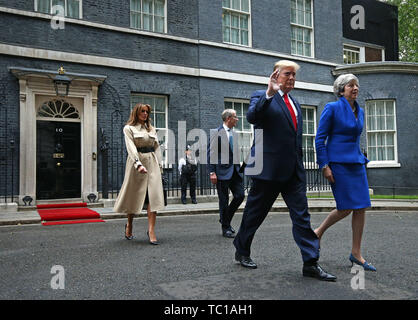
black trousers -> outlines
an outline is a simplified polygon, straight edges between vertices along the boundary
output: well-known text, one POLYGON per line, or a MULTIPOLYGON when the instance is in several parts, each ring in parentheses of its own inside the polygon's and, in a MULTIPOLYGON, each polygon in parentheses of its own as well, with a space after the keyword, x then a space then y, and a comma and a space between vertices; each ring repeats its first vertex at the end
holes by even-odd
POLYGON ((222 226, 222 229, 228 229, 230 226, 233 217, 236 211, 244 200, 245 194, 244 196, 243 180, 239 174, 234 170, 233 175, 230 180, 218 180, 217 185, 217 189, 219 202, 220 222, 222 226), (233 198, 230 204, 229 202, 229 190, 232 192, 233 198))
POLYGON ((246 203, 240 228, 234 240, 234 245, 240 255, 250 256, 251 252, 251 244, 257 230, 264 220, 278 196, 280 192, 288 208, 293 227, 292 231, 295 242, 299 246, 302 256, 303 262, 314 262, 318 260, 319 256, 319 239, 311 228, 310 219, 306 194, 306 183, 302 181, 295 175, 291 179, 285 183, 255 179, 252 179, 252 185, 246 203))
POLYGON ((187 186, 190 185, 190 196, 192 200, 196 200, 196 174, 191 174, 193 175, 187 174, 181 174, 180 178, 181 188, 181 199, 185 201, 186 199, 187 186))

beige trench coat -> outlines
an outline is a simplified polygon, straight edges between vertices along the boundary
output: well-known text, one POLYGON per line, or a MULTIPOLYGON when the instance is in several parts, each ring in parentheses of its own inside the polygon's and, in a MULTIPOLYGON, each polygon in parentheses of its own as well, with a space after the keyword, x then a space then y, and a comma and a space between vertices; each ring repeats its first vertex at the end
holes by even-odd
POLYGON ((160 166, 161 160, 161 153, 156 132, 154 128, 149 132, 140 124, 134 126, 126 125, 123 130, 125 138, 125 142, 128 154, 126 165, 124 180, 121 189, 114 206, 114 212, 121 213, 136 214, 140 213, 144 205, 147 189, 148 191, 149 204, 151 212, 164 209, 164 199, 160 166), (137 147, 154 147, 155 151, 147 153, 141 153, 137 151, 137 147), (141 164, 147 169, 147 173, 142 173, 138 172, 137 167, 141 164))

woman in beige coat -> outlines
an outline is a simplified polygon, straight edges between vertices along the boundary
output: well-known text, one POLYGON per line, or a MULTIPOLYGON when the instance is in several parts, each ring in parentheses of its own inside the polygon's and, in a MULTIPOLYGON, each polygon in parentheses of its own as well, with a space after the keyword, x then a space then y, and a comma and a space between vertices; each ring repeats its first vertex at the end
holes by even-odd
POLYGON ((150 244, 158 244, 155 233, 155 229, 156 215, 157 211, 164 208, 164 200, 160 166, 161 160, 161 153, 155 128, 151 125, 150 116, 152 106, 138 103, 131 111, 130 117, 123 130, 125 138, 125 142, 128 154, 126 165, 124 180, 119 194, 114 206, 114 212, 123 213, 127 213, 128 217, 128 222, 125 226, 125 236, 129 241, 133 238, 132 234, 133 220, 134 214, 139 214, 144 206, 147 205, 148 225, 148 229, 147 233, 150 244))

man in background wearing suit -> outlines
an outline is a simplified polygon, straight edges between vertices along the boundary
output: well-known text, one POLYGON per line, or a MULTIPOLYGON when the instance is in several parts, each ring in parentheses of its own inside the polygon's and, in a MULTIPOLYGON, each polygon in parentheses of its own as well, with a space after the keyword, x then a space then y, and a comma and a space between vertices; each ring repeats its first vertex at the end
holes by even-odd
MULTIPOLYGON (((236 249, 235 258, 243 266, 249 268, 257 268, 256 264, 250 257, 250 248, 255 233, 264 220, 280 192, 289 210, 293 226, 293 237, 301 251, 303 263, 303 276, 313 277, 324 281, 335 281, 336 277, 326 272, 318 265, 319 253, 319 239, 311 228, 306 195, 306 177, 302 156, 302 136, 303 122, 300 104, 288 93, 294 88, 296 73, 300 66, 290 61, 283 60, 275 63, 274 70, 269 79, 267 90, 256 91, 251 98, 247 116, 248 122, 254 125, 254 129, 263 129, 263 135, 262 173, 257 174, 251 174, 251 166, 247 165, 245 173, 252 178, 252 184, 245 207, 240 228, 234 240, 234 245, 236 249)), ((257 151, 257 144, 253 144, 251 151, 253 156, 257 151)))
POLYGON ((211 135, 207 153, 211 184, 216 184, 219 201, 220 222, 222 226, 222 236, 229 238, 234 238, 235 232, 231 225, 232 218, 244 199, 243 176, 239 170, 238 147, 236 142, 234 147, 234 133, 233 129, 239 120, 234 109, 225 109, 222 114, 223 125, 215 129, 211 129, 211 135), (228 205, 229 199, 229 190, 231 190, 233 197, 232 201, 228 205))

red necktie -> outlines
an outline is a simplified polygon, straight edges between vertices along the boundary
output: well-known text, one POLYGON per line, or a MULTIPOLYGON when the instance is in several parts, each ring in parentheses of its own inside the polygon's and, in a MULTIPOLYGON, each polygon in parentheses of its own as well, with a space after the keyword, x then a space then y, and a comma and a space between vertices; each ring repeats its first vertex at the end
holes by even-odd
POLYGON ((296 131, 297 129, 297 123, 296 116, 294 110, 289 101, 288 96, 287 94, 284 94, 283 97, 286 104, 288 108, 292 118, 295 128, 296 131))

